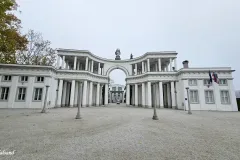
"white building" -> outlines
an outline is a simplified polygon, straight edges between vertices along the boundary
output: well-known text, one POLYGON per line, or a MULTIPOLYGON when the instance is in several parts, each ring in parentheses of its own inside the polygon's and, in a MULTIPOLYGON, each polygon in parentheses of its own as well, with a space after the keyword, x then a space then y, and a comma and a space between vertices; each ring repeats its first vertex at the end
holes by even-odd
POLYGON ((45 95, 46 85, 50 85, 47 100, 48 108, 56 106, 56 107, 67 106, 73 107, 79 104, 83 107, 92 106, 108 105, 109 94, 108 90, 109 78, 109 73, 115 69, 121 69, 126 75, 126 106, 130 105, 150 108, 154 106, 158 108, 188 109, 187 93, 185 88, 189 86, 190 101, 192 110, 209 110, 232 111, 237 111, 236 97, 234 92, 232 72, 235 72, 229 67, 207 68, 188 68, 188 62, 184 61, 184 67, 178 70, 177 67, 177 53, 172 51, 156 52, 149 52, 137 58, 124 60, 112 60, 99 57, 85 50, 58 49, 57 67, 7 64, 0 64, 0 108, 42 108, 45 95), (209 70, 216 72, 220 79, 221 85, 215 83, 208 88, 207 85, 209 77, 209 70))
POLYGON ((116 103, 117 101, 124 102, 125 89, 125 85, 117 84, 112 83, 112 85, 110 82, 109 91, 109 95, 110 93, 109 98, 109 102, 112 103, 116 103))

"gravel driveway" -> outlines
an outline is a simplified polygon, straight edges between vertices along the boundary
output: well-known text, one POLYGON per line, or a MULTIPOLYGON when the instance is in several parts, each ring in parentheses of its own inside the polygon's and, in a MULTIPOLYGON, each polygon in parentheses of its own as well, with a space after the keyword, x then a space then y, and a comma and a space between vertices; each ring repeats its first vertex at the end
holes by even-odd
POLYGON ((49 109, 47 114, 40 114, 41 110, 27 109, 0 109, 0 150, 11 151, 16 150, 15 154, 11 156, 6 156, 0 155, 0 159, 14 159, 30 160, 37 159, 70 160, 74 159, 119 160, 152 159, 182 159, 186 160, 201 159, 213 159, 222 160, 233 159, 240 160, 240 112, 223 112, 193 111, 193 115, 189 115, 184 111, 165 109, 157 110, 159 121, 152 121, 153 109, 133 108, 113 104, 106 107, 101 107, 81 108, 81 114, 84 119, 78 120, 74 119, 78 108, 67 108, 49 109))

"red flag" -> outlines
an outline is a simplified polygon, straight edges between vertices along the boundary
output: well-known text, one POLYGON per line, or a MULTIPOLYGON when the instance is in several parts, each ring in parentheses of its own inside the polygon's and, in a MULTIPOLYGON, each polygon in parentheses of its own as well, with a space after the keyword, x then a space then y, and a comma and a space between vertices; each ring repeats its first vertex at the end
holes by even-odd
POLYGON ((214 71, 212 75, 212 76, 215 83, 219 83, 218 76, 214 71))

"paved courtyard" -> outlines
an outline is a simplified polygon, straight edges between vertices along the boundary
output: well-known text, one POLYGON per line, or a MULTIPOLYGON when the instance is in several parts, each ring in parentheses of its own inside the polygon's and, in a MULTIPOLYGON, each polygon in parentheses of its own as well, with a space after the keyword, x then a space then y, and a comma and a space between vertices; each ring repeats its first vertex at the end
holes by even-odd
POLYGON ((240 160, 240 113, 236 112, 221 112, 195 111, 192 116, 183 111, 163 109, 165 110, 157 110, 159 121, 152 121, 153 110, 140 108, 128 108, 124 106, 110 105, 107 107, 94 107, 81 109, 83 120, 74 120, 78 108, 67 108, 49 109, 47 114, 40 114, 41 110, 25 109, 0 109, 0 150, 11 151, 16 150, 15 155, 11 156, 4 156, 0 155, 0 159, 20 159, 24 160, 41 159, 67 159, 65 160, 78 159, 114 160, 157 159, 182 159, 186 160, 201 159, 215 159, 222 160, 233 159, 240 160))

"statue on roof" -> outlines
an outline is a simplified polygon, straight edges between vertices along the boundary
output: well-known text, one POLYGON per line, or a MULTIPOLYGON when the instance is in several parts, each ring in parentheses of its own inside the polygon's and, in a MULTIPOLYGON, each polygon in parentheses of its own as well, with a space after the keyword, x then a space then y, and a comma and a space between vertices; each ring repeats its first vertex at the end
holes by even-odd
POLYGON ((133 59, 133 54, 131 52, 130 59, 133 59))
POLYGON ((116 58, 115 56, 115 60, 121 60, 120 56, 121 54, 120 49, 117 49, 115 52, 116 58))

